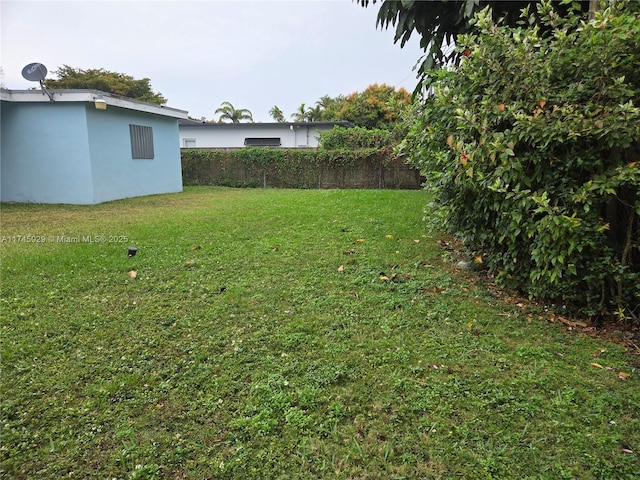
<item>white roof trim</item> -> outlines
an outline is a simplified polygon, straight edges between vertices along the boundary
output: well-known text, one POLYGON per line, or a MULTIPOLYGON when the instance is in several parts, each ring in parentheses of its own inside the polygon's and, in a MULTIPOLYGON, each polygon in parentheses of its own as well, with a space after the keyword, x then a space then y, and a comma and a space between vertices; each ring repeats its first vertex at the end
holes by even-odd
MULTIPOLYGON (((82 90, 49 90, 54 102, 87 102, 92 103, 98 99, 102 99, 109 105, 128 109, 138 111, 150 113, 182 119, 187 119, 189 115, 187 111, 139 101, 95 90, 82 90)), ((2 101, 17 102, 30 102, 51 103, 51 101, 45 93, 39 90, 3 90, 0 91, 0 98, 2 101)))

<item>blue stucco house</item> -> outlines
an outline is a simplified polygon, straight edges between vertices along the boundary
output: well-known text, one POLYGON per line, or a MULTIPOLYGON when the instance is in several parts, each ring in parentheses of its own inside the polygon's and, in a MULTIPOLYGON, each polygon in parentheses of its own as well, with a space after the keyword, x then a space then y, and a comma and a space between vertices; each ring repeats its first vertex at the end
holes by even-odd
POLYGON ((0 120, 1 128, 0 159, 0 198, 2 202, 63 203, 72 204, 94 204, 112 200, 145 195, 182 191, 178 119, 187 119, 187 112, 158 105, 150 104, 93 90, 50 90, 51 99, 39 90, 1 90, 0 120))

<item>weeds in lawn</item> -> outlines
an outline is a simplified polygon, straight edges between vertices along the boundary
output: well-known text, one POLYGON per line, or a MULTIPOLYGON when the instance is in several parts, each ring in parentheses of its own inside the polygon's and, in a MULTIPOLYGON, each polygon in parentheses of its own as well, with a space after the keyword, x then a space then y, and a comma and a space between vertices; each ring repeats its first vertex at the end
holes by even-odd
POLYGON ((636 478, 640 473, 640 398, 636 358, 621 347, 543 321, 549 315, 533 306, 500 300, 470 272, 458 272, 437 243, 440 237, 424 229, 422 206, 429 202, 422 191, 305 191, 190 188, 181 194, 140 198, 88 207, 8 205, 2 207, 2 237, 34 235, 55 239, 39 243, 6 241, 0 245, 2 256, 2 478, 551 478, 636 478), (58 237, 127 237, 127 242, 55 242, 58 237), (139 249, 135 257, 126 255, 129 245, 139 249))

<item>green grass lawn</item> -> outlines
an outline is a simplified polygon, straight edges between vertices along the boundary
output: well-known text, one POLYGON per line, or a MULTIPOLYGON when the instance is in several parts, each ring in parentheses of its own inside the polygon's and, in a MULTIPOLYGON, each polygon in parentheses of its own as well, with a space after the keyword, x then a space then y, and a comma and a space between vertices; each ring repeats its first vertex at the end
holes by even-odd
POLYGON ((125 200, 94 206, 3 205, 1 214, 2 424, 2 479, 151 479, 462 478, 634 479, 640 477, 640 387, 637 356, 615 344, 563 329, 545 310, 505 296, 472 273, 460 272, 424 222, 429 198, 421 191, 363 191, 241 190, 202 187, 186 189, 184 193, 125 200), (129 245, 140 249, 135 257, 126 256, 129 245))

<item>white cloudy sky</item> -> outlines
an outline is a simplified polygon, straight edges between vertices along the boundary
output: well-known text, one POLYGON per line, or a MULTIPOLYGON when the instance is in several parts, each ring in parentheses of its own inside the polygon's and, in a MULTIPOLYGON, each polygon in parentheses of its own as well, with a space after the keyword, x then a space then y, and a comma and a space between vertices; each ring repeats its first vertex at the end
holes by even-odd
POLYGON ((3 87, 11 89, 25 89, 35 86, 21 77, 22 67, 31 62, 42 62, 51 72, 64 64, 79 68, 102 68, 131 75, 137 78, 150 78, 153 89, 162 93, 168 100, 168 106, 188 110, 191 117, 212 119, 216 108, 224 101, 230 101, 235 107, 251 109, 255 121, 272 121, 267 111, 276 104, 289 117, 302 102, 312 106, 322 95, 335 96, 363 90, 371 83, 384 83, 412 91, 416 83, 413 67, 422 54, 416 37, 402 49, 393 42, 393 31, 376 29, 376 16, 379 3, 365 9, 350 0, 226 1, 57 1, 1 0, 1 60, 3 87))

